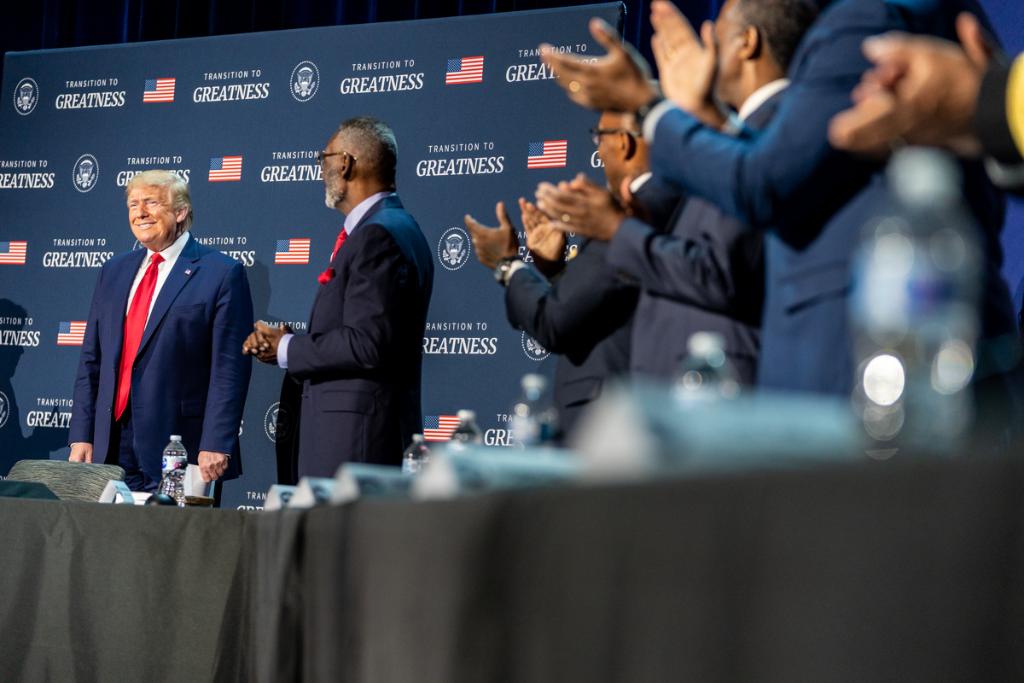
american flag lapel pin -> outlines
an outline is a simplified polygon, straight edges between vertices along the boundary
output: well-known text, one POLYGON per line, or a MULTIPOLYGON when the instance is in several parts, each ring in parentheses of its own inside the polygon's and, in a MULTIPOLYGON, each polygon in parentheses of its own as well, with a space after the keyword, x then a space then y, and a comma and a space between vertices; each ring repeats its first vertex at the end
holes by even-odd
POLYGON ((191 269, 186 269, 183 273, 187 276, 191 275, 192 272, 191 269))

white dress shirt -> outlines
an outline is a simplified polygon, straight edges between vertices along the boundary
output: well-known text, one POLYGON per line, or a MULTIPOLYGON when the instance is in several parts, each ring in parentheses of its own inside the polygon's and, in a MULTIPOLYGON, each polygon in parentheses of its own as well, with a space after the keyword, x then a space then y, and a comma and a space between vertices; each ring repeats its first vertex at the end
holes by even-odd
MULTIPOLYGON (((743 122, 747 118, 771 97, 789 85, 789 79, 777 79, 762 86, 753 92, 741 105, 738 112, 738 119, 743 122)), ((654 144, 654 133, 661 118, 669 110, 678 109, 677 105, 667 98, 654 107, 645 118, 643 122, 643 135, 648 144, 654 144)))
MULTIPOLYGON (((164 260, 158 266, 158 275, 146 319, 148 325, 148 320, 160 292, 191 234, 186 231, 160 253, 164 260)), ((142 279, 150 265, 152 257, 155 253, 147 249, 147 253, 136 275, 129 293, 126 316, 142 279)))

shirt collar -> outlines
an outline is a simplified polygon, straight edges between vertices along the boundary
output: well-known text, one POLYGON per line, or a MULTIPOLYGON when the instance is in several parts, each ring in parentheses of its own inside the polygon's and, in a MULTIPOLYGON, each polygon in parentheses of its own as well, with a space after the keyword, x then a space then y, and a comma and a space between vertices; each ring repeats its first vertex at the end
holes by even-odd
POLYGON ((629 187, 631 193, 635 193, 641 190, 644 185, 649 181, 653 174, 649 171, 639 175, 631 181, 629 187))
MULTIPOLYGON (((181 235, 170 245, 160 252, 165 262, 174 261, 179 256, 190 237, 190 232, 186 231, 181 235)), ((146 260, 147 264, 155 252, 148 250, 150 255, 146 260)))
POLYGON ((787 87, 790 82, 788 79, 782 78, 770 82, 762 86, 753 92, 743 103, 738 111, 738 117, 742 122, 748 118, 768 100, 773 96, 787 87))
POLYGON ((344 228, 349 235, 351 235, 362 219, 373 205, 382 199, 395 193, 388 191, 382 191, 374 194, 364 199, 351 210, 346 216, 344 223, 344 228))

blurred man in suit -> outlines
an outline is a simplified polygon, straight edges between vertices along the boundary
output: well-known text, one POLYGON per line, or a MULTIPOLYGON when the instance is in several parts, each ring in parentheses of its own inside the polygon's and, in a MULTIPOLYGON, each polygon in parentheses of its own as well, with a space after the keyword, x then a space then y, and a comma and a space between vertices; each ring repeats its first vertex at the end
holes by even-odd
POLYGON ((242 350, 287 370, 286 382, 301 382, 298 449, 295 476, 333 476, 340 465, 348 461, 400 465, 403 449, 422 428, 420 392, 423 335, 433 282, 433 264, 430 250, 416 221, 404 208, 395 190, 397 147, 393 132, 385 123, 367 116, 345 120, 320 154, 327 206, 346 215, 328 266, 321 276, 306 335, 295 335, 285 327, 273 328, 258 322, 242 350))
MULTIPOLYGON (((637 112, 651 147, 652 169, 667 180, 778 237, 766 246, 767 285, 762 331, 762 355, 758 374, 759 384, 775 388, 849 395, 855 374, 847 303, 851 279, 851 259, 864 225, 887 199, 881 164, 856 158, 828 144, 829 119, 849 105, 849 94, 869 65, 860 49, 867 36, 900 28, 945 37, 953 35, 955 14, 966 9, 983 16, 975 0, 954 0, 944 3, 897 0, 815 0, 822 11, 794 54, 788 74, 791 84, 782 97, 777 114, 761 135, 730 137, 705 125, 700 119, 670 101, 662 100, 646 81, 643 64, 621 44, 609 26, 595 19, 590 30, 609 52, 593 63, 547 50, 542 55, 575 102, 595 108, 637 112)), ((983 232, 985 255, 982 346, 1014 331, 1012 306, 999 270, 1002 255, 999 240, 1005 205, 977 163, 963 166, 965 195, 983 232)), ((665 42, 672 54, 672 69, 684 69, 707 50, 670 1, 654 0, 651 13, 657 40, 665 42)), ((981 376, 993 369, 978 367, 981 376)))
POLYGON ((72 462, 112 462, 126 469, 126 481, 133 490, 153 491, 161 479, 161 453, 171 434, 181 435, 191 463, 198 464, 206 481, 236 477, 241 471, 238 434, 251 370, 251 361, 237 352, 253 322, 252 303, 244 266, 217 251, 200 245, 190 233, 193 213, 187 184, 170 171, 154 170, 141 173, 129 180, 126 191, 130 227, 141 248, 112 259, 102 266, 92 301, 75 386, 70 434, 72 462))
MULTIPOLYGON (((566 264, 562 258, 565 242, 564 234, 532 205, 519 199, 534 266, 519 257, 519 243, 502 201, 496 205, 499 227, 489 229, 467 214, 464 221, 472 236, 475 252, 482 265, 495 270, 495 277, 506 290, 505 301, 507 317, 514 328, 525 331, 549 351, 559 355, 556 371, 554 398, 564 436, 571 433, 583 408, 599 396, 606 381, 629 371, 631 322, 638 294, 636 285, 621 280, 605 261, 606 244, 584 240, 566 264)), ((607 184, 596 199, 607 211, 622 212, 620 188, 647 171, 647 150, 631 115, 605 112, 592 132, 604 168, 607 184)))
MULTIPOLYGON (((611 265, 639 280, 644 290, 638 303, 633 338, 633 372, 662 379, 672 376, 687 353, 688 338, 696 331, 713 331, 722 337, 724 348, 742 384, 753 384, 756 378, 764 287, 763 236, 701 198, 690 198, 674 223, 671 234, 660 234, 645 223, 624 215, 599 221, 586 214, 592 188, 583 182, 565 192, 548 185, 539 194, 541 208, 571 216, 575 231, 592 238, 611 241, 607 257, 611 265)), ((755 3, 727 0, 714 25, 704 24, 704 43, 711 46, 695 69, 678 72, 669 67, 667 51, 656 45, 664 92, 675 101, 685 102, 709 126, 723 127, 740 136, 763 128, 774 114, 786 85, 785 72, 799 42, 816 14, 804 0, 778 0, 772 3, 755 3), (729 121, 717 104, 721 103, 738 113, 729 121)), ((658 183, 657 178, 643 187, 658 183)))

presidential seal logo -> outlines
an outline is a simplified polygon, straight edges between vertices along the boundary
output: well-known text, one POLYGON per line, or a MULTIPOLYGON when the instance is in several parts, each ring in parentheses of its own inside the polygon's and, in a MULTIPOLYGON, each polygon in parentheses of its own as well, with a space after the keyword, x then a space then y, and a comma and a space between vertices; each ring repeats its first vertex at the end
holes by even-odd
POLYGON ((4 392, 0 392, 0 428, 3 428, 7 422, 10 414, 10 403, 8 398, 4 392))
POLYGON ((98 163, 95 157, 90 154, 84 154, 78 158, 74 166, 72 174, 73 185, 77 191, 84 193, 91 191, 96 185, 98 178, 98 163))
POLYGON ((18 83, 15 88, 13 96, 15 109, 21 115, 29 115, 35 108, 39 99, 39 88, 35 81, 31 78, 23 78, 18 83))
POLYGON ((292 430, 291 418, 287 410, 280 407, 280 402, 275 402, 270 406, 265 414, 264 425, 266 436, 272 443, 276 443, 280 439, 288 439, 292 430))
POLYGON ((542 361, 550 355, 550 352, 540 345, 536 340, 529 336, 523 331, 521 342, 524 353, 530 360, 537 361, 542 361))
POLYGON ((294 67, 290 80, 290 91, 294 99, 300 102, 306 102, 312 99, 316 94, 318 90, 320 79, 318 67, 311 61, 303 61, 294 67))
POLYGON ((438 256, 442 266, 448 270, 454 271, 463 267, 469 260, 471 242, 468 233, 460 227, 451 227, 443 233, 438 245, 438 256))

